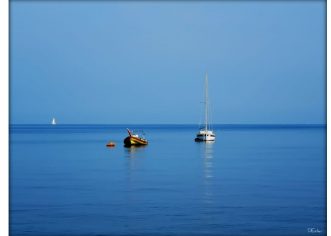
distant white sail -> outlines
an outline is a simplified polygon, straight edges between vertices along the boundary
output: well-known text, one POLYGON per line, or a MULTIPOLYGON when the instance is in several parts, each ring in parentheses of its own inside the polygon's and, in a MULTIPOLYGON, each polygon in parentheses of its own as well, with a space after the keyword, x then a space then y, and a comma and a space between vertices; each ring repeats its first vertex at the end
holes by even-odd
POLYGON ((52 125, 56 125, 56 119, 54 118, 52 118, 52 122, 51 123, 52 125))

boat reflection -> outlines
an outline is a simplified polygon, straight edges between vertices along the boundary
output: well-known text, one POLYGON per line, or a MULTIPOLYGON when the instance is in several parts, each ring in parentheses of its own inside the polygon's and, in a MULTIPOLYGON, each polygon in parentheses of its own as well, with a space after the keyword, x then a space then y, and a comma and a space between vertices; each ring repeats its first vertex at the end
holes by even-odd
POLYGON ((129 147, 124 147, 124 153, 126 165, 126 178, 128 191, 127 200, 128 205, 129 205, 134 202, 135 195, 134 192, 135 191, 137 182, 136 183, 137 177, 141 172, 142 159, 145 155, 145 147, 147 146, 131 146, 129 147))
POLYGON ((140 158, 146 156, 144 155, 145 147, 147 146, 132 146, 128 147, 124 147, 125 156, 128 160, 127 159, 128 171, 128 177, 130 181, 132 177, 132 176, 137 169, 139 169, 139 165, 140 161, 139 160, 140 158))
POLYGON ((126 157, 133 158, 140 157, 138 156, 143 156, 144 150, 146 146, 142 146, 144 145, 140 146, 130 146, 128 147, 124 146, 124 150, 125 150, 126 157))
POLYGON ((201 143, 201 155, 203 162, 203 174, 204 178, 203 182, 204 188, 203 201, 208 204, 210 204, 214 202, 213 189, 214 180, 213 171, 213 155, 214 157, 213 149, 214 141, 206 141, 208 142, 201 143))

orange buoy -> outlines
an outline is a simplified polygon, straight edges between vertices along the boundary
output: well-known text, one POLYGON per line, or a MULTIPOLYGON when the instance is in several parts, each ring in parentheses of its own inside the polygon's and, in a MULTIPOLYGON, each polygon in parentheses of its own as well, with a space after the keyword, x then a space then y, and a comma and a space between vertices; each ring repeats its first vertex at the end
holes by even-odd
POLYGON ((105 145, 108 147, 115 147, 115 143, 110 141, 111 142, 109 142, 105 145))

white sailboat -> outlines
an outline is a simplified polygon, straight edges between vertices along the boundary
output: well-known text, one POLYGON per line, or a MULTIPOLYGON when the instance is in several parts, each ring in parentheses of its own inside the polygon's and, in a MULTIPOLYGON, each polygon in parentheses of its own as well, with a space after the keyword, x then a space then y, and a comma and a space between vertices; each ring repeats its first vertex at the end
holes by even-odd
POLYGON ((208 122, 209 109, 208 90, 208 76, 206 72, 205 81, 205 96, 204 100, 205 112, 205 123, 203 128, 198 132, 196 136, 195 141, 199 142, 200 141, 214 141, 216 137, 215 133, 210 129, 209 120, 208 122))
POLYGON ((52 118, 52 122, 51 123, 52 125, 56 125, 56 119, 54 118, 52 118))

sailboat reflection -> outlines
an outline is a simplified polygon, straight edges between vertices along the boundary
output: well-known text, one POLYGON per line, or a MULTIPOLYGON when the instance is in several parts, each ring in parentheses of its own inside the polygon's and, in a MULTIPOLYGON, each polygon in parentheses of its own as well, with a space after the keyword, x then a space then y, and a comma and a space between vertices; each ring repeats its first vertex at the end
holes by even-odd
POLYGON ((208 204, 214 203, 213 202, 213 198, 214 200, 213 194, 213 190, 212 192, 214 179, 213 172, 213 149, 214 141, 208 141, 204 143, 201 143, 202 150, 201 151, 201 155, 203 160, 203 164, 204 182, 203 180, 204 186, 204 190, 203 201, 208 204))

